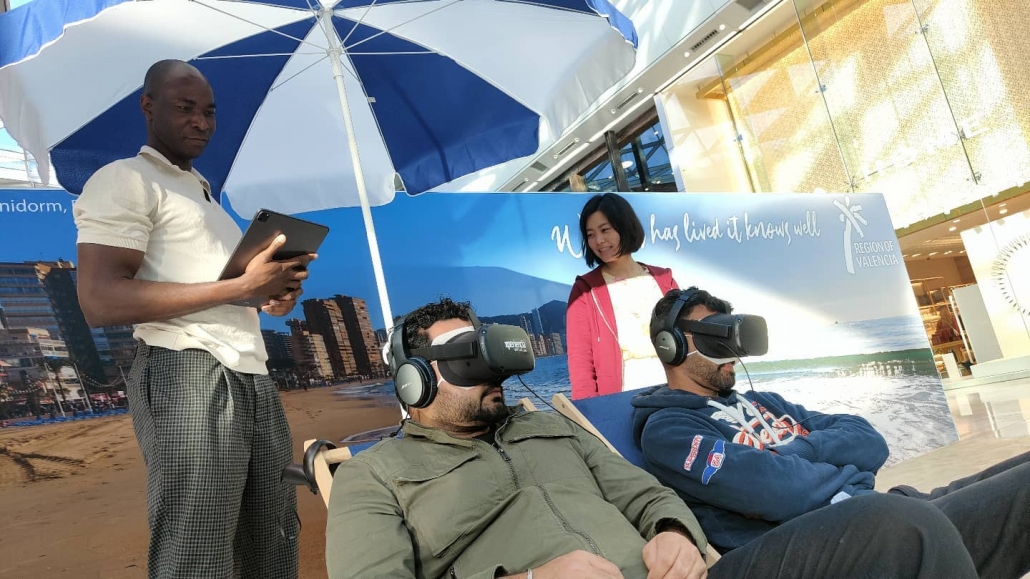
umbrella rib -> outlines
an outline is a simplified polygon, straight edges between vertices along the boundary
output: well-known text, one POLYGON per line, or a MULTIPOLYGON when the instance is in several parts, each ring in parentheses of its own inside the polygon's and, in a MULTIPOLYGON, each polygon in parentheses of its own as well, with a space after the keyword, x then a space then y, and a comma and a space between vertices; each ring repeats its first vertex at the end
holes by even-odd
POLYGON ((382 56, 405 55, 435 55, 438 53, 431 51, 401 51, 399 52, 349 52, 350 55, 371 56, 382 56))
MULTIPOLYGON (((261 0, 229 0, 241 3, 247 3, 268 6, 269 4, 261 0)), ((308 6, 308 9, 312 14, 317 16, 319 10, 313 6, 311 0, 305 0, 305 2, 308 6)), ((274 6, 281 8, 291 8, 293 7, 288 7, 277 4, 271 6, 274 6)), ((315 0, 317 4, 318 0, 315 0)))
MULTIPOLYGON (((444 5, 391 27, 383 30, 348 47, 343 48, 348 55, 387 55, 392 54, 387 52, 379 53, 354 53, 352 49, 379 36, 390 33, 405 25, 451 6, 464 0, 455 0, 444 5)), ((499 86, 494 82, 479 74, 464 63, 451 56, 450 58, 461 67, 472 72, 501 92, 516 102, 520 103, 528 109, 539 114, 540 113, 528 105, 509 91, 499 86)), ((438 54, 429 48, 401 34, 394 35, 416 45, 426 49, 427 53, 395 53, 398 54, 438 54)), ((547 5, 539 5, 543 7, 555 8, 547 5)))
POLYGON ((365 18, 371 9, 376 3, 379 0, 373 0, 366 8, 364 13, 362 14, 348 33, 341 41, 341 46, 346 46, 347 41, 360 24, 362 24, 365 18))
MULTIPOLYGON (((497 0, 510 3, 535 6, 543 8, 578 14, 584 14, 589 13, 585 10, 578 10, 530 0, 497 0)), ((400 0, 391 3, 392 5, 411 4, 423 3, 427 0, 400 0)), ((607 16, 609 15, 598 12, 595 9, 593 13, 602 16, 607 16)), ((373 0, 371 4, 375 4, 379 0, 373 0)), ((359 8, 358 5, 353 8, 359 8)))
POLYGON ((463 0, 453 0, 453 1, 437 8, 391 27, 362 40, 361 40, 350 46, 345 46, 344 50, 349 51, 355 47, 381 36, 417 20, 439 11, 447 8, 463 0))
POLYGON ((305 72, 323 61, 328 58, 327 54, 320 59, 305 67, 301 70, 280 82, 269 88, 268 92, 270 93, 276 90, 280 87, 294 78, 305 72))
POLYGON ((200 0, 190 0, 190 1, 207 8, 225 15, 236 19, 264 30, 290 39, 302 44, 306 44, 314 47, 320 50, 327 50, 327 48, 310 42, 306 40, 297 38, 279 31, 260 24, 210 5, 200 0))
POLYGON ((296 55, 309 56, 325 54, 322 52, 294 52, 290 53, 274 53, 252 54, 237 55, 207 56, 197 57, 193 60, 215 60, 224 59, 247 58, 270 57, 291 57, 296 55))
MULTIPOLYGON (((419 18, 427 16, 433 12, 427 12, 400 24, 386 29, 379 33, 356 43, 350 47, 346 47, 344 51, 348 56, 348 62, 351 55, 389 55, 389 52, 371 53, 351 52, 352 48, 383 34, 391 33, 395 36, 412 44, 424 48, 427 52, 395 53, 396 54, 440 54, 414 39, 401 34, 391 32, 419 18)), ((459 66, 473 74, 499 91, 528 109, 542 116, 542 114, 506 89, 500 86, 492 80, 484 76, 452 55, 446 55, 459 66)), ((451 6, 464 0, 455 0, 445 6, 435 9, 434 12, 451 6)))

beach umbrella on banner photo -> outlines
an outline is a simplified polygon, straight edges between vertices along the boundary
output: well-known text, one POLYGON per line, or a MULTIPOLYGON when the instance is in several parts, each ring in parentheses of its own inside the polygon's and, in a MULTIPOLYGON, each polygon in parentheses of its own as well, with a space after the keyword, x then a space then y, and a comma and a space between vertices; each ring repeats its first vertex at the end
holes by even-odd
POLYGON ((194 163, 217 191, 224 191, 239 214, 249 217, 260 207, 290 213, 361 205, 386 326, 393 325, 370 209, 390 202, 398 188, 415 195, 488 167, 530 155, 552 142, 634 67, 637 38, 631 23, 606 0, 217 0, 36 0, 0 16, 0 116, 12 136, 37 159, 40 177, 77 195, 92 172, 110 161, 135 155, 146 136, 138 105, 145 71, 158 60, 176 58, 193 63, 212 83, 218 108, 217 131, 203 156, 194 163))

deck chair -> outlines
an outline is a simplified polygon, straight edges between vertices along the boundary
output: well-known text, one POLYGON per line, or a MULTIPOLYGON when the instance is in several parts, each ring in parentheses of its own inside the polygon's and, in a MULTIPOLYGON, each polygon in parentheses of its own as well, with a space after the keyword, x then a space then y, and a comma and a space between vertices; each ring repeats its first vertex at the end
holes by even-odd
MULTIPOLYGON (((646 461, 635 439, 632 426, 632 414, 630 401, 638 392, 632 390, 608 395, 594 397, 580 400, 574 403, 561 393, 555 394, 552 398, 552 405, 559 412, 596 436, 614 452, 636 466, 646 470, 646 461)), ((719 560, 720 554, 709 544, 706 555, 706 563, 709 568, 719 560)))
MULTIPOLYGON (((291 464, 285 468, 282 476, 284 481, 308 488, 312 493, 321 495, 327 509, 330 499, 333 475, 337 465, 351 458, 358 453, 377 444, 380 440, 369 441, 350 444, 344 447, 337 447, 335 443, 322 439, 312 439, 304 442, 304 457, 301 464, 291 464)), ((536 407, 526 398, 519 400, 519 405, 528 411, 536 411, 536 407)))

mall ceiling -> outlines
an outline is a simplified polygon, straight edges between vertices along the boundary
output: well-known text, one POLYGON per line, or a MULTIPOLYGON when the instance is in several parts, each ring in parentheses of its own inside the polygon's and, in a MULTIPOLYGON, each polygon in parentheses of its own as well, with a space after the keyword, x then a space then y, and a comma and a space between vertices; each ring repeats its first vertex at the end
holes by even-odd
POLYGON ((618 131, 631 123, 649 105, 653 106, 655 96, 669 84, 708 59, 716 51, 722 53, 730 49, 737 54, 745 53, 751 46, 758 46, 797 19, 792 2, 783 0, 733 0, 700 24, 647 67, 636 73, 586 115, 551 146, 530 159, 529 163, 498 187, 500 191, 535 191, 558 176, 586 153, 602 144, 605 131, 618 131), (748 34, 739 34, 746 29, 748 34))

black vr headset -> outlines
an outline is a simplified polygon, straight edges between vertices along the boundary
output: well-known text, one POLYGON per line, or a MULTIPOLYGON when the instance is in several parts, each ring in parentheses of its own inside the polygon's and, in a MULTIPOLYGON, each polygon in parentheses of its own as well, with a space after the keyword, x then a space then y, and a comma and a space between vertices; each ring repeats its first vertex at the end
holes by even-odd
POLYGON ((474 330, 456 335, 446 343, 425 348, 407 349, 404 344, 405 324, 406 318, 395 327, 391 339, 388 358, 398 399, 407 407, 422 408, 429 406, 436 396, 438 384, 430 361, 437 361, 443 379, 456 386, 471 387, 483 384, 500 384, 509 377, 533 371, 535 364, 535 358, 529 336, 521 327, 493 324, 482 325, 473 312, 468 311, 474 330))
POLYGON ((651 338, 658 357, 663 363, 674 366, 682 364, 688 355, 687 333, 691 334, 697 351, 711 358, 739 358, 764 355, 768 349, 768 338, 766 321, 763 317, 746 314, 717 313, 699 320, 691 320, 681 316, 687 301, 699 292, 695 287, 687 290, 672 290, 666 295, 678 294, 676 300, 666 317, 660 319, 653 314, 650 325, 651 338))

